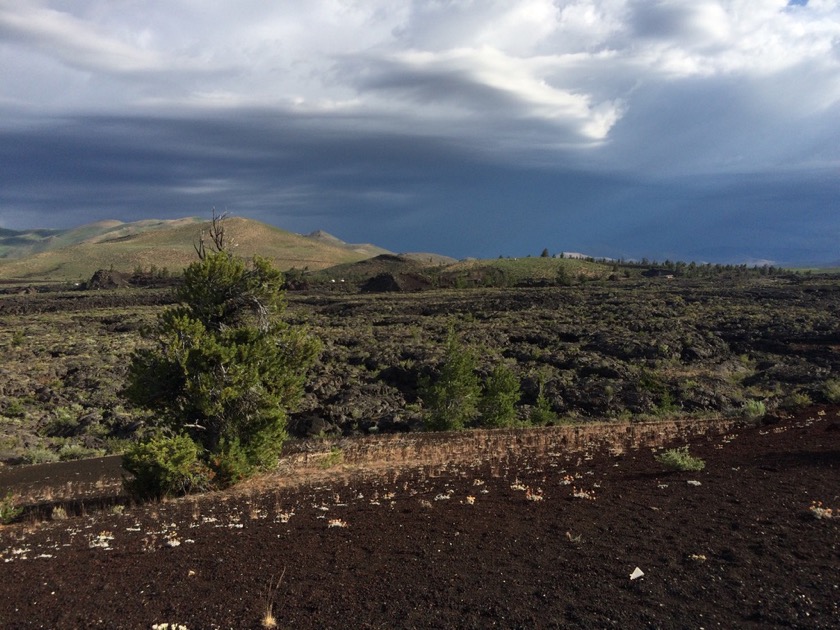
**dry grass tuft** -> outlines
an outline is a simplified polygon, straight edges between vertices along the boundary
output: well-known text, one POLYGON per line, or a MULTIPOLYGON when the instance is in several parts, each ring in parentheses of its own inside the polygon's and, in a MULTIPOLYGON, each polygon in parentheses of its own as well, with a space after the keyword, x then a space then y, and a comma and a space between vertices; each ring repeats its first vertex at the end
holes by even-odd
POLYGON ((273 578, 270 580, 267 593, 265 609, 262 617, 261 624, 262 627, 268 629, 273 629, 278 627, 277 619, 274 614, 274 607, 276 595, 284 577, 286 569, 284 568, 276 584, 273 583, 273 578))

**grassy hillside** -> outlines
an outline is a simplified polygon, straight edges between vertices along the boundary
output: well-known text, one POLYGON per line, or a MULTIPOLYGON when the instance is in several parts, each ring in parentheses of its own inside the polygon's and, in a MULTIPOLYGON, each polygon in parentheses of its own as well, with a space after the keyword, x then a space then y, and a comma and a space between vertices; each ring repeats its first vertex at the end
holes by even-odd
POLYGON ((106 220, 64 230, 35 230, 19 231, 5 230, 0 232, 0 257, 11 260, 23 258, 39 253, 70 247, 78 244, 105 241, 154 230, 166 230, 185 225, 198 225, 202 223, 201 219, 194 217, 175 220, 145 220, 129 223, 113 220, 106 220))
POLYGON ((382 274, 389 274, 397 278, 404 277, 408 274, 415 278, 423 277, 430 287, 445 287, 510 286, 557 284, 572 284, 584 280, 608 277, 612 272, 612 265, 576 259, 531 258, 479 259, 457 261, 425 254, 421 255, 384 255, 358 262, 338 265, 307 275, 310 284, 347 283, 348 287, 361 285, 366 281, 382 274))
POLYGON ((47 248, 49 243, 62 232, 58 230, 41 230, 17 231, 0 228, 0 258, 17 258, 37 252, 47 248))
POLYGON ((495 272, 506 278, 509 284, 516 284, 528 282, 554 282, 560 279, 569 281, 584 278, 606 277, 611 267, 603 263, 592 262, 581 259, 538 257, 528 257, 524 258, 506 258, 462 261, 446 267, 446 273, 455 276, 469 277, 473 275, 491 272, 495 272))
MULTIPOLYGON (((97 269, 112 269, 129 273, 138 268, 148 270, 153 267, 177 272, 196 259, 194 245, 198 240, 202 228, 206 229, 210 223, 196 219, 183 219, 172 221, 149 220, 132 223, 109 222, 89 225, 54 236, 49 250, 18 259, 0 260, 0 279, 71 281, 87 280, 97 269)), ((226 231, 239 254, 246 257, 257 254, 270 258, 279 269, 299 268, 320 269, 338 264, 362 260, 387 251, 370 245, 347 245, 336 239, 329 240, 306 237, 252 220, 234 217, 226 220, 226 231)))

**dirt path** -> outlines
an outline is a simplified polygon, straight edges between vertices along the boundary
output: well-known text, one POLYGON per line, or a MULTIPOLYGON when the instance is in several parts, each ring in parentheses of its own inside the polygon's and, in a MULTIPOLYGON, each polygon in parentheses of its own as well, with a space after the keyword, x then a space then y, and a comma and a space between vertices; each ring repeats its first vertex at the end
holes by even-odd
POLYGON ((10 466, 0 467, 0 487, 22 495, 42 495, 47 487, 55 493, 66 489, 73 493, 74 487, 85 486, 106 485, 111 486, 119 481, 122 475, 121 460, 119 456, 106 457, 64 462, 24 466, 10 466))

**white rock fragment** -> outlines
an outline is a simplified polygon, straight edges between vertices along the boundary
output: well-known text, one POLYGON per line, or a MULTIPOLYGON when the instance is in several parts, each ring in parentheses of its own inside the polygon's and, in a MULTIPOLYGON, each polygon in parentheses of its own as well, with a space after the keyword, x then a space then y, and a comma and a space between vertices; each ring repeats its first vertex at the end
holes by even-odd
POLYGON ((694 480, 687 480, 687 484, 691 486, 696 486, 694 487, 700 486, 702 485, 700 481, 694 480))
POLYGON ((636 567, 632 573, 630 575, 630 580, 635 580, 640 578, 644 576, 644 572, 638 567, 636 567))

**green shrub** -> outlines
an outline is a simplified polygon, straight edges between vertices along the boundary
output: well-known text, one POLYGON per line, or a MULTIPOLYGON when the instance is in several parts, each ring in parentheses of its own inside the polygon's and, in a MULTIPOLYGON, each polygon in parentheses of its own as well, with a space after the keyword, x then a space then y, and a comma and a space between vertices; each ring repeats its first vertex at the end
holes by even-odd
POLYGON ((747 418, 752 419, 758 419, 764 417, 766 414, 766 407, 763 401, 749 399, 745 401, 742 407, 742 415, 747 418))
POLYGON ((666 390, 661 394, 659 402, 654 412, 654 414, 661 417, 664 416, 671 416, 678 413, 680 411, 680 407, 675 401, 672 394, 666 390))
POLYGON ((552 408, 550 403, 545 395, 545 374, 539 374, 538 391, 535 407, 531 411, 529 415, 529 422, 534 425, 543 426, 558 423, 558 415, 552 408))
POLYGON ((131 496, 140 499, 153 499, 190 493, 207 489, 213 480, 214 474, 201 459, 202 449, 189 436, 182 434, 172 436, 158 433, 147 441, 133 445, 122 456, 122 467, 132 476, 123 478, 124 487, 131 496))
POLYGON ((537 426, 545 426, 555 424, 559 418, 556 412, 554 412, 549 403, 543 396, 538 398, 536 406, 531 409, 528 419, 531 424, 537 426))
POLYGON ((556 284, 560 286, 571 286, 574 282, 572 277, 569 273, 565 266, 560 266, 557 270, 555 280, 556 284))
POLYGON ((339 446, 332 446, 329 452, 320 463, 320 468, 327 469, 340 465, 344 462, 344 452, 339 446))
POLYGON ((655 459, 665 467, 673 470, 684 471, 699 471, 705 469, 705 462, 701 459, 690 455, 687 445, 680 448, 668 449, 656 455, 655 459))
POLYGON ((515 425, 517 416, 515 407, 521 398, 520 383, 513 371, 507 365, 499 363, 485 382, 483 395, 479 403, 479 410, 481 418, 481 425, 489 427, 509 427, 515 425))
POLYGON ((426 407, 425 425, 428 430, 439 431, 464 429, 477 415, 481 389, 478 377, 475 372, 477 366, 474 353, 460 344, 453 331, 449 334, 445 359, 439 377, 433 382, 425 378, 421 383, 421 396, 426 407))
POLYGON ((0 524, 9 524, 19 517, 23 513, 23 508, 16 505, 16 501, 14 495, 9 491, 0 501, 0 524))
POLYGON ((785 397, 781 402, 780 406, 787 410, 794 411, 812 405, 812 400, 808 394, 801 392, 795 392, 785 397))
POLYGON ((26 416, 26 408, 21 400, 14 398, 7 401, 3 414, 11 418, 22 418, 26 416))
POLYGON ((59 461, 70 461, 89 458, 99 457, 103 455, 104 451, 101 449, 90 448, 77 444, 67 444, 62 446, 58 453, 59 461))
POLYGON ((27 464, 41 464, 59 461, 59 457, 58 453, 49 449, 42 447, 31 447, 22 454, 23 461, 27 464))
POLYGON ((836 403, 840 402, 840 380, 836 379, 831 379, 823 382, 822 391, 823 395, 828 402, 832 403, 836 403))
POLYGON ((234 439, 229 443, 223 439, 217 452, 210 457, 210 468, 214 471, 216 484, 222 487, 232 485, 252 475, 257 465, 251 462, 248 453, 238 440, 234 439))

